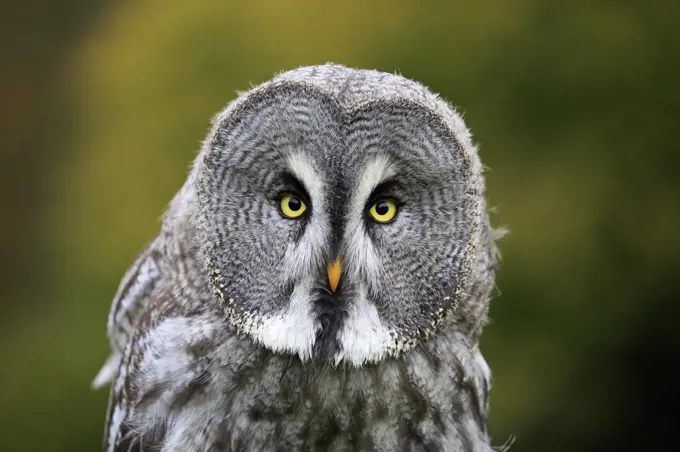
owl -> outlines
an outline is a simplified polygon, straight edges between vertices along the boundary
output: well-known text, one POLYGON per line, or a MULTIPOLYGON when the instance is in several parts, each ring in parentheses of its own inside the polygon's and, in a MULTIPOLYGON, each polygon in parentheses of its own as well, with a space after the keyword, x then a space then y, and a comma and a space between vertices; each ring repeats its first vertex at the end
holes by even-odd
POLYGON ((197 452, 202 451, 492 451, 487 426, 490 371, 478 347, 485 323, 497 265, 496 233, 489 225, 481 163, 462 118, 445 102, 422 85, 398 75, 329 64, 289 70, 241 95, 216 116, 186 181, 167 208, 159 234, 144 249, 123 278, 110 310, 107 330, 113 352, 95 380, 96 387, 111 383, 105 438, 105 451, 197 452))

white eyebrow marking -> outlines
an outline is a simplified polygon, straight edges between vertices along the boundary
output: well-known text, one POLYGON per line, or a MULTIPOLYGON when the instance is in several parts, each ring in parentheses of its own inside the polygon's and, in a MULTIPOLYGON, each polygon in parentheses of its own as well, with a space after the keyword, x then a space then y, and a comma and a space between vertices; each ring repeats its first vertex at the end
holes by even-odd
POLYGON ((376 187, 396 174, 396 168, 384 154, 379 154, 366 163, 359 174, 358 182, 352 193, 351 203, 346 220, 347 222, 345 234, 345 253, 347 261, 347 270, 355 281, 365 280, 369 293, 377 293, 381 287, 382 261, 365 229, 365 208, 371 194, 376 187))
POLYGON ((322 181, 309 158, 299 153, 292 153, 287 159, 287 167, 293 174, 304 186, 315 205, 318 205, 323 202, 323 192, 322 194, 323 186, 322 181))
POLYGON ((373 191, 376 187, 396 174, 396 167, 390 162, 388 157, 383 154, 377 154, 375 158, 367 162, 360 174, 359 183, 355 191, 355 194, 352 211, 356 211, 359 207, 362 209, 373 191))
POLYGON ((315 169, 310 158, 301 153, 291 153, 288 157, 286 162, 288 168, 293 174, 304 186, 307 192, 313 213, 313 219, 307 224, 305 232, 299 242, 289 244, 284 258, 286 271, 283 276, 286 282, 293 282, 314 273, 322 259, 323 251, 327 245, 330 229, 325 210, 324 192, 325 188, 322 178, 315 169))

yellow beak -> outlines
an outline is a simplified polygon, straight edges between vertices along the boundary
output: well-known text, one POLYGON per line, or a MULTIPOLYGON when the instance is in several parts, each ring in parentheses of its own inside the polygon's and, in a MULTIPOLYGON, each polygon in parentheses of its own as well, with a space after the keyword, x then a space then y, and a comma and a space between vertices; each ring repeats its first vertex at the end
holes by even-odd
POLYGON ((338 286, 340 279, 342 271, 342 258, 338 258, 333 262, 328 264, 328 270, 327 268, 329 285, 332 292, 335 292, 338 286))

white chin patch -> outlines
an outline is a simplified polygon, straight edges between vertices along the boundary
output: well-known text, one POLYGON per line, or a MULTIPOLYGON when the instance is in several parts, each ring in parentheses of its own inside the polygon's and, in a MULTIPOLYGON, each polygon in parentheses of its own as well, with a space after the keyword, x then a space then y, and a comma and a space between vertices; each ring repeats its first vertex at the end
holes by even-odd
MULTIPOLYGON (((297 354, 304 361, 311 360, 313 356, 313 348, 320 325, 313 312, 313 299, 308 288, 300 285, 294 292, 287 307, 279 314, 266 317, 258 321, 248 319, 240 325, 253 339, 270 350, 279 353, 297 354)), ((395 334, 383 324, 375 307, 366 297, 365 290, 361 289, 357 298, 352 301, 343 326, 338 334, 339 348, 332 360, 335 365, 346 363, 356 366, 382 361, 396 348, 395 334)))
POLYGON ((316 319, 313 312, 312 300, 310 296, 310 288, 301 284, 296 287, 286 308, 280 313, 263 318, 261 322, 245 325, 246 332, 250 334, 256 341, 275 352, 298 354, 303 361, 312 358, 312 350, 320 324, 316 319))
POLYGON ((335 364, 345 361, 357 366, 372 362, 377 362, 385 358, 396 345, 395 336, 382 322, 374 305, 366 297, 365 292, 362 287, 357 298, 352 302, 347 317, 338 337, 340 344, 340 348, 335 357, 335 364))

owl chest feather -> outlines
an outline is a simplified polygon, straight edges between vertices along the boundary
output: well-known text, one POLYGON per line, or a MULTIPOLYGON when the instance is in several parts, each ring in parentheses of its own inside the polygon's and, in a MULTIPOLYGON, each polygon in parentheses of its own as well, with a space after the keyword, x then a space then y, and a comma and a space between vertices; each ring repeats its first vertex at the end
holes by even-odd
POLYGON ((481 355, 465 347, 463 338, 443 338, 403 357, 357 368, 302 361, 296 356, 277 355, 229 331, 222 322, 205 317, 169 318, 147 333, 140 343, 139 361, 130 369, 128 403, 118 406, 119 417, 127 419, 121 427, 136 444, 153 445, 163 451, 336 450, 419 450, 490 451, 486 429, 486 397, 488 381, 481 355), (439 350, 436 346, 453 348, 439 350))

